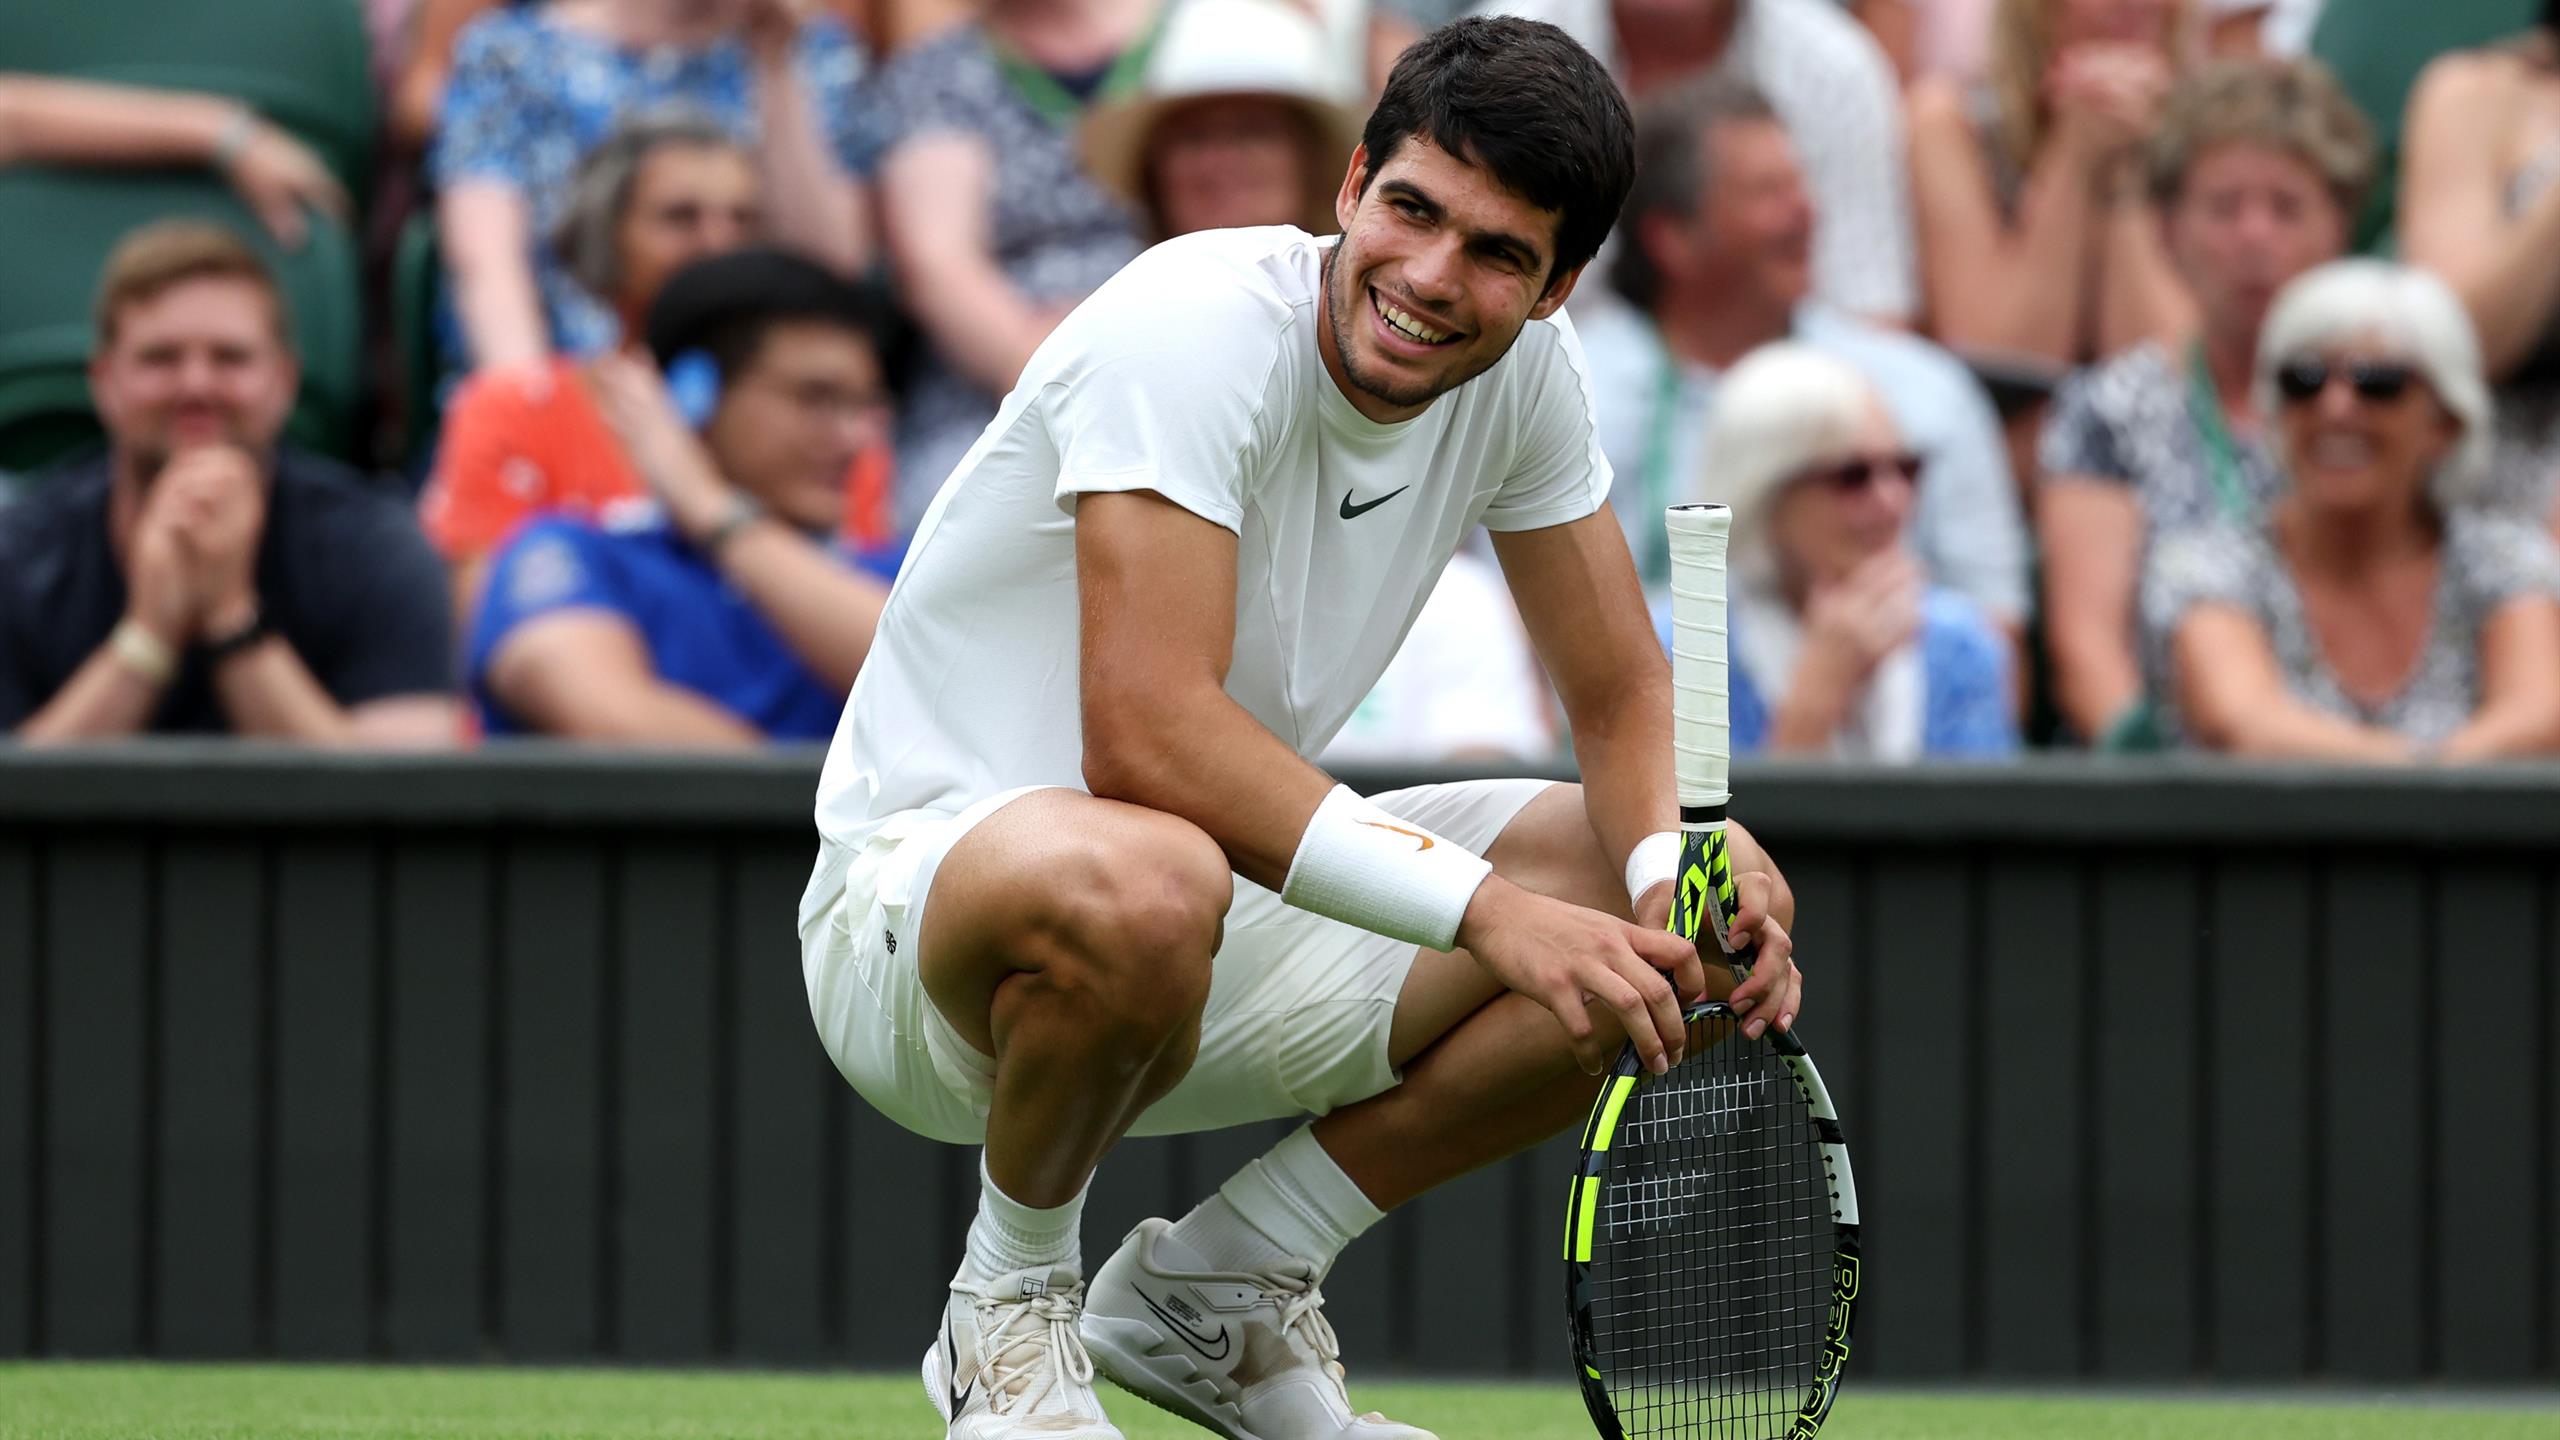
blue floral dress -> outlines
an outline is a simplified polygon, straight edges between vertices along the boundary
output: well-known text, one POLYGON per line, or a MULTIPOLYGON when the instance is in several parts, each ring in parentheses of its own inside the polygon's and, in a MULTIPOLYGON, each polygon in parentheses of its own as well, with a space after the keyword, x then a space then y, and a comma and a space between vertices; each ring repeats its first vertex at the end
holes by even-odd
MULTIPOLYGON (((471 179, 505 182, 525 197, 532 220, 534 273, 555 349, 580 356, 610 348, 620 337, 612 309, 571 280, 547 240, 566 203, 579 160, 629 118, 658 110, 682 109, 722 123, 751 145, 759 133, 753 64, 743 41, 732 37, 699 49, 628 49, 587 30, 559 24, 545 5, 497 8, 475 19, 462 33, 427 168, 438 189, 471 179)), ((873 114, 858 97, 867 64, 857 44, 840 23, 823 19, 803 27, 794 61, 842 164, 857 176, 868 176, 880 151, 873 114)))

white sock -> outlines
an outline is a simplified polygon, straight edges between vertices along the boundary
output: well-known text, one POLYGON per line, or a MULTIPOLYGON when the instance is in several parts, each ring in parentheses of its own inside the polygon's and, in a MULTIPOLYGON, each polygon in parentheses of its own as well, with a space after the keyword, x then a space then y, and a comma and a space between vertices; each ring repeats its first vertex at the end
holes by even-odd
POLYGON ((967 1237, 967 1252, 959 1278, 981 1282, 1024 1269, 1063 1266, 1080 1274, 1080 1223, 1086 1192, 1084 1188, 1063 1205, 1045 1210, 1026 1206, 1004 1194, 988 1174, 982 1150, 980 1203, 967 1237))
POLYGON ((1383 1214, 1322 1148, 1308 1127, 1300 1128, 1263 1157, 1246 1165, 1209 1199, 1174 1225, 1172 1234, 1216 1270, 1257 1273, 1279 1260, 1292 1257, 1312 1264, 1321 1277, 1350 1242, 1382 1219, 1383 1214))

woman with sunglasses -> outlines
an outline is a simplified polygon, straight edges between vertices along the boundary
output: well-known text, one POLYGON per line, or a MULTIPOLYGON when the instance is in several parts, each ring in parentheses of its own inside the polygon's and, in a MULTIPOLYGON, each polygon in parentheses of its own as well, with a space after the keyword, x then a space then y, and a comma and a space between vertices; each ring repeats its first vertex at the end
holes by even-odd
POLYGON ((1730 370, 1715 395, 1702 453, 1714 457, 1695 497, 1733 508, 1729 587, 1731 729, 1736 750, 1806 753, 1875 761, 2012 754, 2017 748, 2007 640, 1986 613, 1959 593, 1926 585, 1907 538, 1920 469, 1875 391, 1857 369, 1804 343, 1782 342, 1757 349, 1730 370))
POLYGON ((2202 527, 2159 542, 2145 583, 2144 614, 2170 656, 2170 722, 2196 744, 2235 753, 2340 760, 2480 760, 2560 749, 2560 551, 2535 523, 2484 503, 2494 418, 2476 337, 2453 290, 2427 272, 2380 261, 2348 259, 2318 268, 2288 286, 2269 313, 2254 382, 2290 483, 2255 524, 2202 527))

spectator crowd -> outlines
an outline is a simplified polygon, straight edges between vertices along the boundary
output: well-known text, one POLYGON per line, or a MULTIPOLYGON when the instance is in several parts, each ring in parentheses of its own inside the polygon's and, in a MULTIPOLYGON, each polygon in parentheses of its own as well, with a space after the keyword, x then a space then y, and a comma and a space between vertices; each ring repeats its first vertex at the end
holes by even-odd
MULTIPOLYGON (((1888 761, 2181 747, 2271 757, 2449 763, 2560 753, 2560 2, 2552 0, 1340 0, 243 0, 104 0, 0 15, 0 423, 0 729, 26 744, 178 732, 425 747, 532 734, 656 746, 738 746, 830 735, 912 536, 1051 328, 1147 245, 1206 228, 1291 224, 1327 235, 1369 98, 1414 37, 1469 13, 1519 13, 1563 27, 1617 74, 1637 115, 1635 191, 1570 301, 1619 522, 1658 609, 1668 592, 1665 504, 1732 506, 1732 731, 1738 750, 1888 761), (128 60, 174 46, 203 91, 136 87, 128 60)), ((1332 759, 1543 763, 1563 751, 1557 711, 1488 549, 1460 553, 1332 759)))

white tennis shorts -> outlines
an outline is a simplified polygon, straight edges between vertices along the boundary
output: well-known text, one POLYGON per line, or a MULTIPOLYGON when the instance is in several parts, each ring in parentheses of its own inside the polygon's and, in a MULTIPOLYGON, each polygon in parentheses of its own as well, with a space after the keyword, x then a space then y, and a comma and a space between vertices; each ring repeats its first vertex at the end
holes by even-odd
MULTIPOLYGON (((1399 1082, 1387 1052, 1394 1006, 1417 953, 1415 946, 1285 905, 1274 893, 1238 877, 1206 1004, 1198 1059, 1182 1083, 1137 1120, 1134 1135, 1184 1133, 1332 1110, 1382 1092, 1399 1082)), ((994 1090, 995 1062, 964 1039, 925 994, 914 946, 938 864, 963 834, 1031 787, 990 795, 957 816, 915 810, 890 817, 859 848, 825 842, 802 904, 799 924, 808 997, 821 1040, 840 1072, 866 1101, 908 1131, 951 1143, 981 1143, 994 1090)), ((1416 787, 1371 797, 1382 808, 1482 854, 1548 781, 1501 779, 1416 787)))

